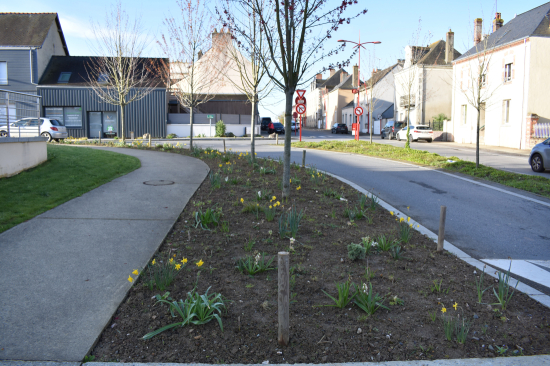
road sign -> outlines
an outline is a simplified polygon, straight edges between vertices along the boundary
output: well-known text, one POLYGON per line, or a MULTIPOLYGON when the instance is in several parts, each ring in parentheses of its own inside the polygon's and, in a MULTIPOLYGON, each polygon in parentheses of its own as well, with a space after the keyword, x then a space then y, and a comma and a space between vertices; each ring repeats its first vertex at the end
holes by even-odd
POLYGON ((306 90, 296 90, 296 92, 301 99, 305 94, 306 90))
POLYGON ((359 90, 357 89, 352 89, 352 93, 355 94, 359 93, 359 90))
POLYGON ((216 117, 213 115, 209 115, 211 114, 207 115, 207 118, 209 119, 213 119, 216 117))
POLYGON ((355 115, 358 116, 362 115, 363 113, 363 108, 359 106, 355 108, 354 111, 355 115))
POLYGON ((295 104, 306 104, 306 98, 304 97, 296 97, 295 102, 295 104))
POLYGON ((306 106, 303 104, 298 104, 296 107, 296 112, 301 115, 305 114, 306 112, 306 106))
POLYGON ((297 118, 298 116, 297 112, 293 112, 293 118, 297 118))

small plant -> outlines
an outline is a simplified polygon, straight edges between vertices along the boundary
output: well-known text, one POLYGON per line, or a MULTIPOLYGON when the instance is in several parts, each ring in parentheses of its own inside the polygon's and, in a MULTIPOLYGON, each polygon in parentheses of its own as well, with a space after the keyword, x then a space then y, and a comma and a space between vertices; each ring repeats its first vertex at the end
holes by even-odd
POLYGON ((191 155, 194 157, 200 157, 200 156, 203 151, 203 149, 199 147, 195 146, 194 146, 191 151, 191 155))
POLYGON ((390 249, 390 253, 393 259, 396 260, 402 259, 404 258, 402 254, 403 253, 402 248, 402 247, 398 245, 395 245, 390 249))
POLYGON ((459 318, 455 323, 455 333, 457 341, 460 344, 464 344, 467 338, 470 328, 470 322, 468 321, 463 317, 461 322, 459 318))
POLYGON ((243 213, 253 213, 256 215, 256 219, 259 219, 259 214, 262 210, 263 212, 263 208, 259 206, 259 203, 249 203, 245 204, 242 210, 243 213))
POLYGON ((228 183, 232 185, 239 185, 241 182, 242 181, 240 177, 232 177, 228 179, 228 183))
POLYGON ((323 290, 321 291, 327 296, 334 301, 334 304, 328 305, 323 305, 325 306, 343 308, 347 306, 351 302, 355 296, 357 292, 356 287, 349 278, 346 282, 341 284, 336 284, 338 292, 338 299, 333 297, 323 290), (353 285, 354 290, 350 294, 350 290, 353 285))
POLYGON ((221 223, 220 230, 223 232, 227 232, 225 233, 229 232, 229 222, 227 221, 222 221, 221 223))
POLYGON ((209 227, 217 226, 222 215, 221 209, 216 209, 208 208, 204 213, 199 207, 198 211, 194 212, 195 222, 195 228, 200 227, 204 230, 209 230, 209 227))
POLYGON ((250 238, 245 244, 244 249, 246 251, 252 251, 253 247, 255 244, 256 243, 254 239, 250 238))
POLYGON ((366 251, 365 247, 361 244, 356 244, 352 243, 347 246, 349 260, 350 259, 354 261, 360 259, 364 259, 366 255, 366 251))
POLYGON ((274 203, 270 201, 269 206, 264 207, 263 210, 267 221, 270 222, 274 220, 276 213, 276 208, 279 204, 280 206, 280 202, 276 202, 274 203))
POLYGON ((399 240, 403 243, 408 243, 410 240, 412 235, 411 230, 411 226, 407 223, 406 222, 402 222, 399 226, 399 240))
POLYGON ((181 300, 177 301, 169 301, 158 295, 155 296, 157 301, 169 305, 171 316, 175 317, 179 316, 183 321, 168 325, 149 333, 142 337, 146 340, 150 339, 166 330, 179 326, 182 327, 189 324, 200 325, 205 324, 216 318, 218 322, 221 330, 223 331, 223 327, 221 317, 222 311, 226 309, 225 300, 219 293, 208 294, 209 287, 204 295, 199 295, 195 288, 190 292, 188 292, 185 301, 181 300))
POLYGON ((519 280, 516 284, 513 291, 510 294, 510 276, 511 262, 508 271, 504 274, 499 271, 498 274, 499 281, 498 282, 498 292, 493 288, 494 295, 497 299, 497 303, 493 303, 492 305, 500 305, 502 311, 506 311, 506 309, 519 283, 519 280))
POLYGON ((282 239, 286 237, 290 237, 294 238, 297 236, 297 232, 300 225, 300 222, 303 216, 304 212, 303 210, 297 211, 295 207, 292 207, 288 213, 282 213, 279 219, 279 230, 280 238, 282 239))
POLYGON ((365 195, 361 193, 359 193, 359 206, 362 211, 366 209, 367 207, 367 195, 365 195))
POLYGON ((454 318, 450 317, 443 317, 442 320, 444 329, 444 333, 446 338, 448 341, 452 341, 453 334, 455 330, 456 326, 455 322, 456 322, 454 318))
POLYGON ((435 310, 434 312, 430 312, 428 313, 429 317, 433 323, 434 322, 436 321, 437 313, 435 310))
POLYGON ((250 276, 270 270, 275 269, 270 266, 273 261, 275 257, 273 257, 267 261, 264 254, 258 253, 256 256, 247 256, 238 260, 236 268, 241 272, 249 275, 250 276))
POLYGON ((274 169, 270 168, 260 167, 259 174, 260 172, 260 175, 272 174, 276 174, 276 171, 274 169))
POLYGON ((167 135, 166 138, 168 139, 172 139, 177 138, 177 135, 175 133, 171 133, 167 135))
POLYGON ((152 290, 156 287, 160 291, 165 291, 171 284, 177 276, 179 272, 187 263, 187 259, 183 258, 179 262, 172 257, 168 259, 159 261, 155 257, 147 267, 147 271, 149 279, 145 282, 149 289, 152 290))
POLYGON ((371 197, 369 209, 373 211, 375 211, 379 204, 379 200, 378 197, 373 194, 372 193, 371 197))
POLYGON ((214 173, 211 171, 210 170, 209 177, 210 182, 212 189, 221 188, 221 177, 218 173, 214 173))
POLYGON ((369 236, 362 238, 362 245, 364 246, 366 255, 369 255, 377 250, 378 250, 378 244, 376 241, 372 240, 371 240, 369 236))
POLYGON ((479 278, 480 279, 475 278, 475 281, 478 298, 478 303, 480 304, 482 303, 482 299, 484 292, 490 288, 491 286, 488 287, 484 289, 482 289, 484 280, 485 270, 486 266, 484 266, 483 270, 479 278))
POLYGON ((222 120, 219 120, 216 124, 215 129, 216 137, 223 137, 225 134, 226 130, 226 126, 222 120))
POLYGON ((437 293, 441 292, 442 284, 442 279, 437 282, 437 280, 433 280, 433 286, 430 287, 432 293, 438 292, 437 293))
POLYGON ((384 235, 380 235, 377 240, 379 249, 382 251, 390 251, 393 246, 393 241, 392 241, 384 235))
POLYGON ((377 294, 374 295, 372 291, 372 285, 368 286, 366 283, 362 283, 361 287, 357 292, 355 298, 355 304, 369 315, 372 315, 381 307, 389 311, 389 308, 383 305, 384 299, 377 294))
POLYGON ((369 281, 375 277, 375 271, 371 271, 367 264, 367 267, 365 269, 365 274, 364 276, 367 281, 369 281))
POLYGON ((508 347, 505 345, 504 345, 501 347, 497 345, 494 346, 497 348, 497 353, 501 356, 502 356, 508 351, 508 347))
POLYGON ((396 295, 394 296, 393 296, 389 302, 389 304, 393 306, 400 305, 404 305, 404 301, 401 299, 396 295))
POLYGON ((95 356, 93 355, 86 355, 83 360, 82 363, 92 362, 95 361, 95 356))

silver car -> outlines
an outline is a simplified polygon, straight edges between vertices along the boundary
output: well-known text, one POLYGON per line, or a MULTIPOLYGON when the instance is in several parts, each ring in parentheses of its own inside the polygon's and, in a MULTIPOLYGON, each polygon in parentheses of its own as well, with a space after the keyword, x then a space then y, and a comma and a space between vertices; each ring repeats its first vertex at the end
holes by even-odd
POLYGON ((531 151, 529 158, 529 163, 533 171, 538 172, 542 172, 546 169, 550 169, 550 138, 534 146, 531 151))
POLYGON ((22 119, 10 125, 10 132, 9 130, 10 137, 34 137, 39 136, 46 137, 49 143, 53 139, 58 140, 63 139, 68 137, 68 132, 63 122, 55 119, 30 117, 22 119))

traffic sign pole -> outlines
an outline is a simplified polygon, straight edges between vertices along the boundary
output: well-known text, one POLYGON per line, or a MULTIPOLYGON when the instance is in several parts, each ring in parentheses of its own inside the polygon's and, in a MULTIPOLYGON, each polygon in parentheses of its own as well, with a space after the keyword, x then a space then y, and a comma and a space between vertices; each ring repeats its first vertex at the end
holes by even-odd
POLYGON ((299 124, 300 130, 300 143, 302 140, 302 115, 300 115, 300 126, 299 124))

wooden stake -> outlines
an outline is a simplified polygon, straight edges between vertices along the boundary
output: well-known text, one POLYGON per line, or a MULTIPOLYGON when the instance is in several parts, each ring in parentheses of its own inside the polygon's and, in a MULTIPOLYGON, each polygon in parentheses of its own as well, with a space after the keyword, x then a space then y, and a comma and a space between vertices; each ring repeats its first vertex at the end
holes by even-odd
POLYGON ((302 165, 302 167, 305 167, 306 155, 306 150, 303 150, 302 165))
POLYGON ((441 206, 440 211, 440 215, 439 230, 437 248, 437 252, 442 252, 444 247, 445 226, 446 216, 446 206, 441 206))
POLYGON ((226 153, 226 142, 224 138, 223 141, 224 153, 226 153))
POLYGON ((279 345, 286 346, 289 344, 289 252, 279 252, 278 255, 278 341, 279 345))
POLYGON ((276 132, 276 145, 278 145, 278 135, 276 132))
POLYGON ((99 134, 99 144, 103 143, 102 142, 101 140, 102 136, 102 133, 100 129, 99 134))
POLYGON ((148 134, 148 147, 151 147, 151 134, 148 134))

